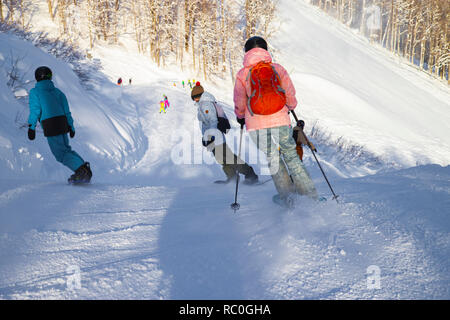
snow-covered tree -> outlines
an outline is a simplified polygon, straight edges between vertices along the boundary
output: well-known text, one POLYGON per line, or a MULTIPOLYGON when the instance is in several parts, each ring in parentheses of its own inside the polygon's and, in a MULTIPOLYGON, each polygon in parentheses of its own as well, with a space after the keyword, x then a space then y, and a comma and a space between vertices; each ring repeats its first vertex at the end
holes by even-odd
MULTIPOLYGON (((191 66, 205 77, 212 74, 221 75, 229 71, 233 74, 242 58, 242 47, 245 39, 253 35, 261 35, 269 39, 274 30, 273 25, 276 15, 277 0, 162 0, 46 0, 46 9, 49 15, 59 26, 59 38, 70 43, 75 43, 80 40, 85 41, 92 48, 99 42, 117 43, 123 36, 132 35, 135 39, 139 52, 147 54, 159 65, 164 65, 170 57, 183 66, 191 66), (190 55, 190 61, 184 57, 190 55)), ((0 0, 0 20, 16 24, 19 20, 24 27, 26 9, 31 0, 0 0)))
POLYGON ((274 18, 278 1, 268 0, 245 0, 245 25, 246 25, 244 38, 248 38, 254 35, 259 35, 268 38, 272 32, 270 28, 274 18))
POLYGON ((309 1, 332 15, 350 27, 359 29, 360 33, 370 38, 372 42, 376 41, 393 53, 404 57, 421 68, 441 78, 448 77, 449 26, 449 17, 450 1, 445 0, 316 0, 309 1))

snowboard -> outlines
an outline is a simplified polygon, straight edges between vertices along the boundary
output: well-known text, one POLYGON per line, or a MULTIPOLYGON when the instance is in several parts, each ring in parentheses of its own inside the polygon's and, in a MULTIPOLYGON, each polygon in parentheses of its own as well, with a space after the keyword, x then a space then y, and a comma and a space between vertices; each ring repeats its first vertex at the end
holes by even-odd
POLYGON ((75 185, 79 186, 84 185, 90 185, 91 183, 90 178, 89 180, 87 179, 76 181, 75 181, 68 179, 68 184, 71 185, 75 185))

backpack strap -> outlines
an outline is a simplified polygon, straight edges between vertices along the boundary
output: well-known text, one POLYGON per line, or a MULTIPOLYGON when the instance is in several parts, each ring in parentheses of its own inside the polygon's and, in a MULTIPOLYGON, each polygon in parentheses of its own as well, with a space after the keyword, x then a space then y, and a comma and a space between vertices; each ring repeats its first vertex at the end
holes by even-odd
POLYGON ((224 134, 226 134, 231 127, 231 126, 227 117, 223 109, 220 105, 218 105, 217 101, 214 101, 213 103, 216 110, 217 120, 218 120, 217 129, 223 133, 224 134))
POLYGON ((221 109, 220 115, 219 116, 219 111, 217 101, 214 101, 213 104, 216 110, 216 114, 217 118, 222 117, 226 117, 225 112, 224 114, 223 109, 219 108, 221 109))
MULTIPOLYGON (((256 93, 256 89, 253 89, 251 92, 250 96, 248 98, 247 103, 248 109, 252 117, 253 115, 254 117, 254 112, 252 111, 251 104, 251 100, 255 95, 256 93)), ((247 83, 250 79, 250 88, 252 88, 252 85, 256 84, 251 77, 251 73, 252 73, 254 67, 251 67, 247 76, 246 81, 247 83)))
POLYGON ((279 74, 276 70, 274 66, 273 65, 272 63, 271 65, 272 69, 274 73, 278 79, 279 84, 276 88, 278 93, 279 92, 286 94, 284 93, 286 93, 284 89, 283 89, 281 85, 282 85, 281 82, 281 78, 279 74))

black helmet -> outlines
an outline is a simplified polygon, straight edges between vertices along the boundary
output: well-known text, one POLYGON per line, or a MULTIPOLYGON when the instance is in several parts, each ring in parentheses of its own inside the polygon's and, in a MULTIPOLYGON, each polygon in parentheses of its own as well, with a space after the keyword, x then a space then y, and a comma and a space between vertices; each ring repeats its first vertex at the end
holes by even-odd
POLYGON ((267 50, 267 42, 261 37, 257 36, 253 36, 246 41, 245 46, 245 52, 247 52, 252 49, 255 48, 261 48, 267 50))
POLYGON ((37 82, 44 80, 51 80, 52 78, 52 73, 51 69, 45 66, 40 66, 42 67, 37 68, 35 72, 35 78, 37 82))

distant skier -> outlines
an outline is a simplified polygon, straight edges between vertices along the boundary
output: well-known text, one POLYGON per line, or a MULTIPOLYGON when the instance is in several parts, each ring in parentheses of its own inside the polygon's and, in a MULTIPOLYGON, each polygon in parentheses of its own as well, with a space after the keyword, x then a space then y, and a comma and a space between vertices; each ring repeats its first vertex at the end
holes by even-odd
POLYGON ((29 103, 30 113, 28 121, 29 126, 28 137, 31 141, 35 139, 35 125, 39 120, 44 131, 44 135, 47 139, 51 151, 57 160, 75 172, 68 180, 69 183, 85 183, 90 182, 92 175, 89 162, 85 162, 76 152, 70 148, 67 132, 72 139, 75 135, 75 130, 67 99, 63 92, 56 88, 52 80, 52 71, 47 66, 41 66, 35 70, 35 78, 37 82, 34 88, 30 90, 29 99, 29 103))
POLYGON ((122 79, 123 78, 119 78, 117 82, 118 85, 121 86, 123 82, 122 79))
POLYGON ((185 88, 185 84, 184 80, 182 80, 182 84, 183 88, 185 88))
POLYGON ((169 108, 170 106, 170 104, 166 95, 164 95, 164 101, 165 109, 169 108))
POLYGON ((132 79, 130 77, 129 81, 129 85, 133 84, 132 83, 132 79))
POLYGON ((165 102, 164 100, 160 100, 160 108, 159 112, 160 114, 163 110, 164 113, 166 113, 165 106, 165 102))
POLYGON ((234 90, 235 113, 238 121, 241 125, 245 124, 250 136, 260 150, 266 155, 273 180, 279 194, 273 197, 275 202, 290 205, 292 201, 291 195, 295 193, 308 196, 314 199, 319 199, 313 182, 297 154, 296 143, 293 138, 291 122, 288 112, 297 106, 294 86, 286 70, 280 65, 272 62, 272 58, 267 49, 267 43, 263 38, 256 36, 248 39, 245 44, 245 54, 243 63, 244 67, 237 73, 234 90), (281 152, 283 159, 279 156, 281 152), (289 176, 288 169, 292 180, 289 176))
POLYGON ((207 149, 213 153, 218 163, 222 165, 222 168, 227 178, 225 181, 216 181, 216 183, 228 183, 236 178, 236 171, 245 176, 244 184, 254 184, 258 182, 258 177, 255 173, 252 167, 236 156, 226 143, 224 134, 229 128, 229 123, 223 110, 217 103, 215 97, 211 94, 205 91, 198 81, 191 93, 191 97, 198 109, 198 118, 203 136, 202 143, 207 149))
POLYGON ((193 83, 190 82, 192 81, 188 80, 188 84, 191 90, 193 86, 193 83))

